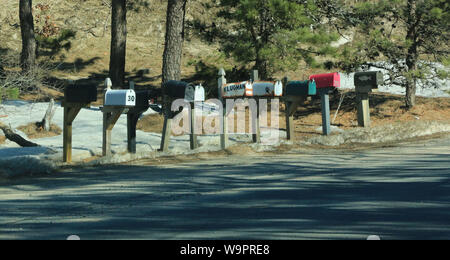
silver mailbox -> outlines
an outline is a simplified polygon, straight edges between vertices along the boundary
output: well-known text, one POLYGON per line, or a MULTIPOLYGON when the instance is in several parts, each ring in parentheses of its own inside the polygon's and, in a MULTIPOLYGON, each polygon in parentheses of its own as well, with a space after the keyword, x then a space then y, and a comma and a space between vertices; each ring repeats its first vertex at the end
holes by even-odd
POLYGON ((106 91, 105 96, 105 100, 104 105, 107 106, 115 106, 130 107, 134 107, 136 104, 136 95, 135 91, 131 89, 125 90, 112 90, 110 89, 106 91))

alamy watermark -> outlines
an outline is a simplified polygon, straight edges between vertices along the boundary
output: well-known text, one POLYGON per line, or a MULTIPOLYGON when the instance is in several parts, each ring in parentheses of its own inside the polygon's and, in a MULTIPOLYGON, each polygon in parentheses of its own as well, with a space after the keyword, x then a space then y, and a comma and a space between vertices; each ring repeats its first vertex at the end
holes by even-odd
POLYGON ((279 99, 255 99, 247 98, 245 99, 227 99, 225 105, 219 99, 210 99, 205 102, 199 102, 191 103, 183 99, 178 99, 172 102, 171 108, 172 112, 182 111, 173 118, 172 127, 173 134, 178 135, 184 134, 209 135, 217 135, 225 133, 232 134, 257 134, 260 130, 260 140, 263 145, 274 145, 278 143, 280 138, 279 125, 279 99), (225 125, 223 120, 227 120, 225 125))

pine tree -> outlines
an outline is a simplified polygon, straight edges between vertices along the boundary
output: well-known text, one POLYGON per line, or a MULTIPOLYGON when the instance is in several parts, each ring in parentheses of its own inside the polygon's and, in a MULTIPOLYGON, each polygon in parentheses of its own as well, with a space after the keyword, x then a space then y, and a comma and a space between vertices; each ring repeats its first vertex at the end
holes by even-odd
POLYGON ((418 79, 428 84, 432 84, 434 77, 448 77, 448 73, 436 67, 436 63, 444 63, 449 60, 450 21, 449 2, 445 0, 381 0, 377 1, 367 1, 357 4, 349 10, 347 22, 356 28, 356 35, 352 45, 344 49, 341 66, 349 70, 365 65, 385 69, 390 72, 390 83, 402 86, 406 88, 405 106, 409 109, 415 105, 416 90, 418 79))
POLYGON ((212 29, 204 31, 210 36, 216 36, 216 40, 221 44, 225 53, 244 65, 251 64, 258 70, 261 78, 270 78, 274 73, 291 69, 298 69, 300 62, 305 61, 312 66, 320 65, 315 58, 320 55, 331 54, 335 51, 328 44, 337 39, 337 34, 329 31, 320 22, 320 18, 314 15, 319 13, 316 1, 310 0, 299 1, 285 0, 221 0, 216 7, 218 11, 218 17, 211 26, 196 24, 197 27, 212 29))

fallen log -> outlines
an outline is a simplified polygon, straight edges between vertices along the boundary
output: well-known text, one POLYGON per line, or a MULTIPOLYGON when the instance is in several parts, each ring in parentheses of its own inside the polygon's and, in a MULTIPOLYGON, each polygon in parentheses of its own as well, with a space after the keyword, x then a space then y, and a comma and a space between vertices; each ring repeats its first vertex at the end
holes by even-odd
POLYGON ((7 139, 18 144, 19 146, 24 147, 38 147, 39 145, 35 143, 29 141, 17 134, 9 127, 0 122, 0 128, 3 132, 6 138, 7 139))

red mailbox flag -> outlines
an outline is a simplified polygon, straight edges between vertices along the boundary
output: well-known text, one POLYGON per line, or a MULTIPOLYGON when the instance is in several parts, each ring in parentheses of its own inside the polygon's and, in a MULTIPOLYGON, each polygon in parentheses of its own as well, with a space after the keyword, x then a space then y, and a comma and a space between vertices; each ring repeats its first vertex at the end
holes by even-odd
POLYGON ((323 74, 313 75, 309 77, 309 80, 315 80, 317 89, 324 88, 340 88, 341 84, 340 78, 340 74, 336 72, 337 73, 333 73, 323 74))

